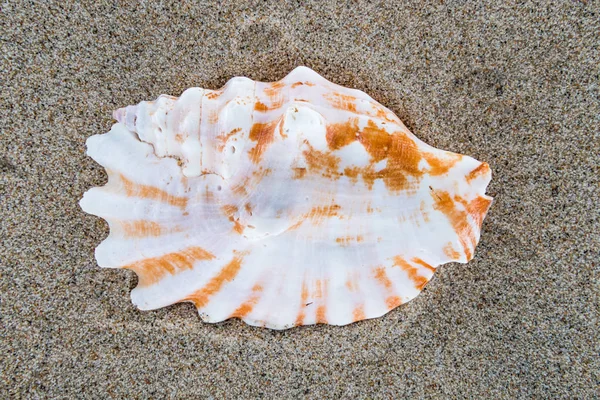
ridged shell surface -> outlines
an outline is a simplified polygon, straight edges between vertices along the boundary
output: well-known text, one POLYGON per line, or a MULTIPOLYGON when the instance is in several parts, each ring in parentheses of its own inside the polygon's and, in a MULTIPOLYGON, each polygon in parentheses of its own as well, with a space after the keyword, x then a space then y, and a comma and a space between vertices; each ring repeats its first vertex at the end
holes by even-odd
POLYGON ((114 115, 117 122, 108 133, 88 138, 88 154, 108 171, 108 184, 87 191, 80 203, 84 211, 104 218, 110 226, 110 236, 95 250, 99 266, 134 270, 140 280, 131 295, 134 304, 145 311, 185 301, 194 302, 204 322, 219 322, 236 316, 249 324, 278 329, 317 323, 341 325, 382 315, 417 296, 441 263, 470 261, 478 242, 482 221, 493 199, 484 194, 492 175, 488 165, 470 157, 435 149, 416 138, 392 112, 361 91, 334 85, 310 69, 299 66, 279 82, 267 83, 234 77, 220 90, 189 88, 179 98, 162 95, 156 100, 117 110, 114 115))

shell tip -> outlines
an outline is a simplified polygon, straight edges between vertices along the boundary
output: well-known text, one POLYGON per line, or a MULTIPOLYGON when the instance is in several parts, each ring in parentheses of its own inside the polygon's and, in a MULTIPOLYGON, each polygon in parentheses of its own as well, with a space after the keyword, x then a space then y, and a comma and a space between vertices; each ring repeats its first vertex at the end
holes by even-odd
POLYGON ((126 114, 126 107, 122 108, 120 108, 114 111, 113 112, 113 119, 117 120, 120 123, 124 122, 126 114))
POLYGON ((295 76, 297 75, 308 76, 312 75, 324 79, 322 76, 312 69, 306 66, 300 65, 293 69, 287 76, 295 76))

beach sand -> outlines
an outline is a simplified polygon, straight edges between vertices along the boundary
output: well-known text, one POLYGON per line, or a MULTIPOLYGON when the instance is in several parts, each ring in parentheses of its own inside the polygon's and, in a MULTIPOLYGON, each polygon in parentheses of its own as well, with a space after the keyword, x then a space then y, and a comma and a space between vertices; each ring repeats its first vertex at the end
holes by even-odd
POLYGON ((429 1, 338 4, 314 0, 301 3, 228 2, 153 4, 149 2, 7 2, 0 5, 0 80, 0 294, 0 397, 131 398, 587 398, 597 397, 600 380, 599 165, 600 3, 593 1, 503 3, 429 1), (93 250, 109 233, 105 221, 83 213, 77 203, 85 191, 106 181, 105 171, 85 154, 85 139, 110 130, 112 110, 163 94, 178 95, 188 87, 220 88, 233 75, 268 81, 278 80, 298 65, 306 65, 337 84, 361 89, 395 112, 420 139, 431 145, 489 162, 494 174, 487 192, 494 197, 474 259, 468 264, 442 265, 420 296, 383 317, 342 327, 320 325, 277 332, 248 326, 236 319, 215 325, 203 323, 190 303, 148 312, 136 310, 128 295, 137 282, 133 271, 97 268, 93 250))

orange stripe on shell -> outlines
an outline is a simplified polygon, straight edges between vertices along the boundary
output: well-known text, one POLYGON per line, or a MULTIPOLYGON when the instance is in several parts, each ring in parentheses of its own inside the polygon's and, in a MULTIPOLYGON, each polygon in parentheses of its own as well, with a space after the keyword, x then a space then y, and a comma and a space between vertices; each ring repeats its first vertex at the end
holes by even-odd
POLYGON ((230 318, 236 317, 239 318, 243 318, 249 314, 254 308, 260 299, 260 295, 263 290, 263 287, 257 284, 252 289, 252 293, 248 300, 241 304, 230 316, 230 318))
POLYGON ((226 265, 212 278, 209 281, 204 287, 188 296, 183 300, 187 301, 191 301, 199 308, 206 306, 210 300, 211 297, 219 291, 227 283, 232 281, 238 274, 242 264, 244 254, 242 253, 236 256, 226 265))
POLYGON ((406 272, 409 278, 413 283, 416 289, 421 290, 429 280, 429 279, 419 274, 418 268, 412 265, 400 256, 396 256, 393 260, 394 262, 394 266, 398 266, 406 272))
POLYGON ((153 221, 139 220, 133 221, 120 221, 120 225, 123 230, 125 237, 133 238, 137 238, 153 236, 159 236, 165 233, 167 231, 158 223, 153 221))
POLYGON ((136 197, 156 200, 162 202, 170 204, 184 209, 186 207, 188 199, 185 197, 174 196, 165 191, 155 187, 148 185, 139 184, 132 181, 127 178, 122 174, 119 174, 119 177, 122 182, 126 195, 130 197, 136 197))
POLYGON ((479 166, 468 173, 465 178, 466 178, 467 182, 469 182, 474 179, 475 179, 480 176, 486 174, 490 172, 489 164, 485 162, 482 162, 479 166))
POLYGON ((305 317, 305 313, 304 311, 308 297, 308 288, 306 284, 306 280, 304 280, 302 284, 300 310, 296 319, 295 324, 296 326, 303 325, 303 322, 305 317))
POLYGON ((433 207, 444 214, 448 219, 451 225, 458 237, 468 260, 472 259, 473 255, 470 245, 475 246, 476 242, 476 238, 475 233, 467 218, 468 215, 466 211, 459 210, 455 205, 455 203, 448 192, 442 191, 432 191, 430 192, 434 202, 433 207))
POLYGON ((211 260, 215 258, 213 254, 199 247, 190 247, 180 251, 167 254, 157 257, 149 258, 129 264, 123 267, 124 268, 133 270, 138 275, 140 287, 144 287, 149 286, 158 282, 167 274, 174 275, 185 270, 191 270, 196 262, 200 261, 211 260))

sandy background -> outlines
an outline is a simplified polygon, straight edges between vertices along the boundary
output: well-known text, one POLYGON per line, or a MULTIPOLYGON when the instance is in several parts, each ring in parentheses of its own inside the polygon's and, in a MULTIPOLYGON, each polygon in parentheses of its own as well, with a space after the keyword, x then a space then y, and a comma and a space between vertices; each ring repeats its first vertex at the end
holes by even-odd
POLYGON ((483 5, 479 2, 354 3, 342 5, 316 1, 281 5, 246 2, 154 5, 149 2, 10 2, 0 5, 0 238, 0 397, 128 397, 334 398, 598 398, 600 381, 599 191, 600 113, 599 83, 600 3, 589 1, 483 5), (344 327, 316 326, 277 332, 249 327, 235 319, 215 326, 202 323, 191 305, 182 304, 151 312, 140 312, 130 303, 129 293, 137 280, 131 271, 98 269, 92 251, 107 234, 107 225, 100 219, 84 214, 76 204, 86 189, 105 183, 105 171, 85 155, 85 138, 109 130, 112 109, 167 94, 178 95, 189 86, 218 88, 236 74, 269 81, 280 79, 297 65, 308 65, 333 82, 364 90, 399 115, 418 137, 431 145, 488 161, 495 175, 488 192, 495 197, 474 260, 467 265, 449 264, 441 268, 419 297, 382 318, 344 327))

